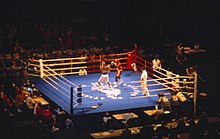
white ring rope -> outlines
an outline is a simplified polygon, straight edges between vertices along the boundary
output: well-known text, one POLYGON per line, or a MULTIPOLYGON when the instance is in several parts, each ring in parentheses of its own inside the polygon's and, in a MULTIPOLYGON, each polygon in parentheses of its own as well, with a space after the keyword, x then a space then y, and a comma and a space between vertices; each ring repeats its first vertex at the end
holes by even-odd
MULTIPOLYGON (((66 91, 66 93, 67 91, 69 95, 69 91, 65 88, 62 86, 59 85, 61 84, 59 84, 52 79, 50 79, 47 75, 48 80, 49 79, 56 84, 66 91)), ((47 71, 45 72, 48 72, 50 74, 52 75, 50 76, 52 76, 56 79, 63 83, 64 84, 68 87, 70 88, 71 86, 68 85, 64 82, 55 76, 50 73, 47 71)), ((72 94, 76 97, 77 97, 76 94, 72 94)), ((51 68, 44 66, 49 69, 51 68)), ((51 72, 54 72, 52 69, 51 72)), ((59 75, 58 74, 58 76, 59 76, 59 75)), ((60 75, 60 77, 61 77, 61 76, 60 75)), ((69 81, 69 80, 68 79, 68 81, 69 81)))
POLYGON ((33 59, 29 59, 29 61, 38 62, 39 64, 39 60, 33 59))
POLYGON ((86 60, 86 57, 76 57, 74 58, 63 58, 55 59, 51 59, 43 60, 43 62, 49 62, 53 61, 57 62, 58 61, 71 60, 83 60, 81 59, 86 60))
POLYGON ((33 76, 38 77, 40 76, 37 74, 32 74, 28 73, 29 76, 33 76))
MULTIPOLYGON (((69 90, 68 90, 64 87, 62 86, 58 83, 52 79, 48 76, 46 77, 53 82, 53 83, 57 85, 63 89, 67 92, 69 92, 69 90)), ((58 79, 59 78, 55 77, 56 78, 58 79)), ((49 72, 48 71, 48 73, 49 73, 49 72)), ((52 76, 53 76, 53 75, 52 74, 52 76)))
MULTIPOLYGON (((172 78, 161 78, 158 76, 160 79, 150 79, 146 81, 147 83, 147 87, 157 86, 162 85, 172 90, 174 89, 168 86, 165 85, 174 85, 174 87, 176 83, 177 84, 181 83, 185 85, 188 84, 194 84, 194 82, 192 82, 186 81, 186 82, 184 81, 168 81, 164 79, 170 79, 172 80, 172 78), (151 82, 154 81, 158 83, 159 84, 150 84, 147 82, 151 82), (165 80, 165 83, 159 82, 158 81, 161 80, 165 80)), ((131 82, 123 82, 123 84, 131 84, 140 83, 144 81, 133 81, 131 82)), ((92 85, 84 85, 83 88, 88 88, 93 87, 92 85)), ((134 86, 137 87, 142 87, 140 86, 134 86)), ((182 88, 184 88, 183 86, 182 88)))
MULTIPOLYGON (((60 75, 56 72, 52 70, 52 69, 47 66, 44 65, 44 66, 54 73, 56 74, 54 75, 57 75, 68 82, 72 85, 76 87, 77 87, 77 85, 73 83, 61 75, 60 75)), ((47 71, 47 70, 46 69, 46 71, 47 71)), ((52 75, 52 74, 51 73, 51 75, 52 75)))
POLYGON ((179 81, 176 83, 188 84, 194 84, 194 81, 179 81))
POLYGON ((29 66, 40 67, 39 64, 33 64, 29 63, 29 66))
MULTIPOLYGON (((165 69, 156 65, 153 65, 158 69, 164 71, 165 71, 165 73, 169 72, 169 73, 173 75, 171 76, 175 76, 178 75, 165 69)), ((155 71, 159 73, 159 72, 161 73, 163 73, 157 70, 153 70, 155 71)))
POLYGON ((186 78, 193 79, 195 77, 191 76, 180 76, 177 78, 186 78))
MULTIPOLYGON (((155 72, 160 73, 158 74, 162 75, 166 77, 167 75, 163 73, 158 70, 152 70, 155 72)), ((155 74, 152 75, 155 76, 155 74)), ((175 74, 174 76, 176 76, 175 74)))
MULTIPOLYGON (((170 83, 161 83, 159 84, 147 84, 146 87, 159 86, 167 84, 172 84, 170 83)), ((138 87, 142 87, 140 86, 135 86, 138 87)))
MULTIPOLYGON (((147 82, 151 82, 159 80, 172 79, 174 78, 172 77, 170 78, 164 78, 152 79, 148 79, 147 82)), ((130 84, 135 83, 140 83, 142 81, 133 81, 129 82, 126 83, 130 84)))
MULTIPOLYGON (((70 99, 70 96, 66 95, 66 93, 65 93, 56 87, 44 78, 42 78, 42 79, 55 89, 59 91, 57 92, 59 92, 69 99, 70 99)), ((76 100, 72 100, 76 103, 78 102, 76 100)), ((50 78, 48 77, 47 77, 48 79, 50 78)))
MULTIPOLYGON (((174 89, 166 85, 164 85, 167 89, 168 88, 169 88, 174 91, 174 89)), ((156 80, 154 81, 158 83, 158 84, 162 84, 163 85, 161 82, 160 82, 156 80)), ((163 78, 160 79, 164 80, 163 78)), ((167 81, 167 80, 164 81, 168 82, 167 81)), ((160 78, 159 75, 158 77, 160 78)), ((154 80, 154 79, 153 78, 153 80, 154 80)), ((172 83, 172 85, 173 85, 173 84, 172 83)), ((174 86, 175 86, 175 85, 174 84, 174 86)))
POLYGON ((42 79, 55 89, 57 90, 69 99, 71 98, 68 96, 63 92, 52 84, 44 78, 42 78, 42 79))
POLYGON ((40 74, 40 70, 30 69, 31 68, 27 69, 30 71, 39 72, 40 74))
POLYGON ((85 64, 87 62, 70 62, 66 63, 62 63, 48 64, 43 64, 51 67, 53 66, 57 66, 64 65, 68 65, 81 64, 85 64))
POLYGON ((55 71, 70 70, 76 69, 87 68, 87 66, 83 66, 81 67, 76 67, 64 68, 60 68, 52 69, 55 71))
MULTIPOLYGON (((71 86, 67 84, 54 75, 48 72, 48 70, 44 70, 47 72, 55 78, 70 88, 71 86)), ((49 67, 46 67, 45 65, 45 67, 49 69, 49 67)), ((55 72, 51 70, 49 70, 52 72, 55 72)), ((58 76, 59 76, 59 75, 58 74, 58 76)))

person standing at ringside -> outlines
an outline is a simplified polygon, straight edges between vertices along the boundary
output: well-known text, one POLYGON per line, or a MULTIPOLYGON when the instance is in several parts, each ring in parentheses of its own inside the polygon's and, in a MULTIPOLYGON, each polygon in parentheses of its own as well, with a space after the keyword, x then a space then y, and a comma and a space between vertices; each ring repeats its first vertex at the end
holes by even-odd
POLYGON ((148 74, 144 67, 142 69, 142 73, 140 79, 140 83, 142 91, 142 94, 144 94, 148 97, 150 97, 150 95, 149 91, 147 87, 147 80, 148 74))
POLYGON ((153 66, 152 64, 153 72, 153 76, 157 76, 158 75, 157 71, 160 71, 161 67, 161 62, 159 54, 158 56, 157 54, 153 60, 152 61, 153 66))

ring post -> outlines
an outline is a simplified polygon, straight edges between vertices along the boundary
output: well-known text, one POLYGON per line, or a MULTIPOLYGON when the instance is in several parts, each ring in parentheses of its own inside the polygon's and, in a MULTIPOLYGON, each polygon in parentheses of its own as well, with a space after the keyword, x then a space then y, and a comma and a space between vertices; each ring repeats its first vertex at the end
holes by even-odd
POLYGON ((197 79, 198 77, 197 72, 194 76, 194 114, 196 114, 197 107, 197 103, 196 105, 197 101, 197 79))
POLYGON ((132 63, 132 52, 128 52, 127 57, 127 69, 130 69, 128 70, 132 69, 131 65, 132 63))
POLYGON ((77 103, 82 103, 82 85, 80 84, 78 85, 77 86, 77 103))
POLYGON ((70 91, 71 89, 70 98, 70 113, 72 116, 74 112, 73 111, 73 87, 71 85, 70 91))
POLYGON ((42 79, 44 75, 43 74, 43 63, 42 59, 39 59, 40 69, 40 76, 42 79))
POLYGON ((134 56, 135 58, 134 59, 136 63, 137 50, 138 46, 136 43, 134 46, 134 56))
POLYGON ((70 113, 72 116, 73 112, 73 87, 71 87, 71 91, 70 102, 70 113))

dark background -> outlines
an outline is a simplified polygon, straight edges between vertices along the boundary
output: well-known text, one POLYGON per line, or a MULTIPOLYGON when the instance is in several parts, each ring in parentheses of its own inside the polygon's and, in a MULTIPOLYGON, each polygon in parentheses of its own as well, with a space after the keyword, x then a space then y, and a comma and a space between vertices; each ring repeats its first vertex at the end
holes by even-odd
POLYGON ((23 43, 30 41, 29 35, 27 35, 30 31, 33 22, 45 22, 49 25, 63 25, 80 24, 79 26, 75 26, 76 29, 84 32, 96 34, 100 36, 107 33, 110 34, 110 38, 114 44, 116 44, 132 48, 134 43, 138 43, 139 47, 149 51, 153 47, 162 55, 165 60, 169 61, 169 55, 165 55, 167 46, 172 46, 180 42, 187 46, 193 46, 194 43, 198 41, 201 48, 207 50, 207 52, 196 57, 200 74, 204 81, 201 86, 203 87, 205 92, 212 96, 210 103, 218 104, 219 96, 219 92, 218 88, 219 82, 219 51, 220 12, 220 0, 137 0, 0 0, 0 24, 15 23, 17 26, 23 43))
POLYGON ((27 22, 33 22, 40 21, 59 24, 68 24, 80 19, 83 24, 82 30, 89 32, 100 33, 109 33, 113 36, 114 41, 123 42, 130 44, 136 42, 146 48, 151 45, 164 47, 162 46, 166 43, 181 42, 191 46, 195 41, 199 41, 202 47, 211 48, 217 48, 219 27, 220 18, 219 13, 220 9, 218 0, 193 0, 195 1, 187 0, 180 1, 172 0, 167 1, 165 0, 102 0, 37 0, 28 1, 30 0, 11 1, 5 0, 1 0, 0 9, 1 23, 5 23, 14 22, 20 25, 20 29, 25 29, 27 22))

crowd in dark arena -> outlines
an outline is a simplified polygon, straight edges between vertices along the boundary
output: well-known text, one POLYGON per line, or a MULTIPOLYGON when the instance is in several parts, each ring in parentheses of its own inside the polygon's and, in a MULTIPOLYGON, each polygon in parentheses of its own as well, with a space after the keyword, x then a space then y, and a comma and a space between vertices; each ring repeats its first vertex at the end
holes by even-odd
MULTIPOLYGON (((161 0, 157 1, 143 0, 68 0, 64 1, 58 0, 20 0, 16 1, 4 0, 0 0, 0 90, 1 94, 0 101, 0 139, 26 138, 59 139, 84 139, 103 138, 106 136, 111 139, 179 139, 186 139, 203 138, 214 139, 220 137, 220 117, 218 84, 219 74, 218 68, 219 62, 219 45, 220 1, 216 0, 194 1, 187 0, 181 1, 172 0, 168 1, 161 0), (95 114, 77 115, 71 115, 63 110, 32 83, 28 74, 29 61, 36 59, 53 59, 83 57, 88 57, 111 54, 126 53, 133 50, 135 45, 138 45, 137 55, 147 61, 152 62, 155 56, 159 56, 163 68, 181 75, 189 75, 188 71, 189 67, 193 67, 198 74, 198 83, 197 112, 193 113, 190 109, 192 104, 186 105, 180 101, 174 107, 174 104, 170 105, 168 111, 173 110, 168 114, 164 114, 162 100, 158 102, 155 113, 149 115, 143 114, 143 109, 130 109, 119 112, 128 114, 123 122, 119 121, 112 116, 115 113, 110 111, 95 114), (45 99, 49 104, 46 108, 41 106, 42 104, 35 101, 34 97, 45 99), (130 112, 138 114, 138 119, 131 118, 130 112)), ((169 103, 172 98, 166 98, 169 103)), ((175 92, 171 97, 175 97, 175 92)))

